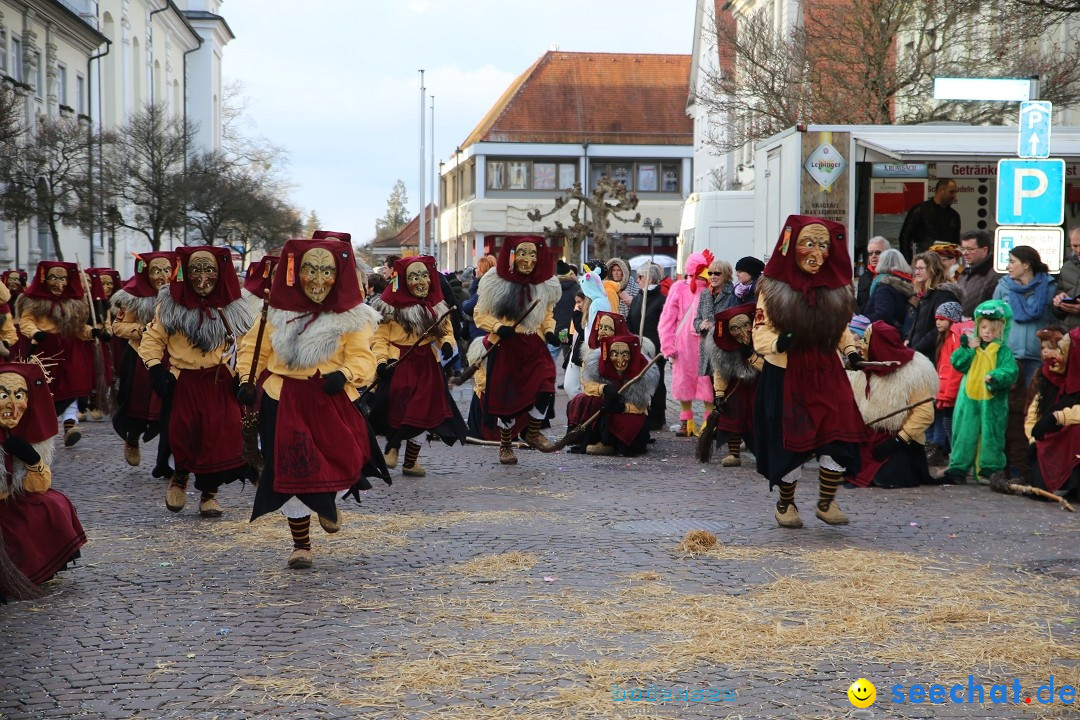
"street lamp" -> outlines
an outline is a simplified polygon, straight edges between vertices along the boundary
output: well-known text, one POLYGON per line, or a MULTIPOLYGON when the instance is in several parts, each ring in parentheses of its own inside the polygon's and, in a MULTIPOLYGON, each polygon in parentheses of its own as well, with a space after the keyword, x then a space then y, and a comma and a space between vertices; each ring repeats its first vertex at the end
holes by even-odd
POLYGON ((642 290, 641 319, 640 317, 639 337, 644 339, 644 331, 645 317, 647 306, 647 297, 649 281, 651 278, 651 267, 654 263, 655 254, 654 249, 655 231, 663 226, 661 219, 659 217, 652 219, 646 217, 643 221, 642 225, 649 230, 650 234, 649 249, 649 255, 644 286, 642 290))

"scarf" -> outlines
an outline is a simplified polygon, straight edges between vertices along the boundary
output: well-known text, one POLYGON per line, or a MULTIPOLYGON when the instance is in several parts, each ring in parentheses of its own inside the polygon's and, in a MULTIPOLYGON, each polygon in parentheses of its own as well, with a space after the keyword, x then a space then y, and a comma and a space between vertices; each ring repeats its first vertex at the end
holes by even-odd
POLYGON ((754 282, 747 284, 741 283, 735 283, 733 291, 735 296, 740 299, 745 298, 752 290, 754 286, 754 282))
POLYGON ((1008 292, 1008 302, 1014 312, 1014 322, 1023 323, 1036 321, 1041 318, 1049 300, 1049 276, 1045 273, 1038 273, 1028 285, 1022 285, 1007 275, 1000 280, 1008 292))

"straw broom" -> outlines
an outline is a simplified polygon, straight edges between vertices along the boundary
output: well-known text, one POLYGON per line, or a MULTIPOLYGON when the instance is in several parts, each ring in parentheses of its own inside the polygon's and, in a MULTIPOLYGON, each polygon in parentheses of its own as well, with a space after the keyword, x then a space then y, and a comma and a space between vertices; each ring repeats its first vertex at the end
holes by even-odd
POLYGON ((1005 494, 1023 494, 1030 495, 1054 501, 1059 503, 1063 509, 1069 512, 1076 512, 1072 505, 1063 498, 1045 490, 1031 486, 1012 483, 1002 477, 992 477, 989 484, 991 490, 1005 494))
POLYGON ((10 558, 7 553, 2 534, 0 534, 0 586, 7 595, 18 600, 29 600, 43 597, 45 593, 32 583, 10 558))
POLYGON ((721 404, 714 404, 714 408, 710 413, 702 429, 698 439, 696 456, 700 463, 708 463, 711 459, 719 416, 725 411, 727 399, 737 391, 740 385, 741 380, 736 380, 732 391, 726 395, 721 404))
MULTIPOLYGON (((95 339, 92 340, 94 356, 94 392, 98 409, 105 415, 111 415, 115 409, 112 405, 112 398, 109 387, 105 380, 105 366, 102 344, 95 339)), ((77 254, 76 257, 77 268, 88 305, 93 328, 98 328, 97 315, 89 283, 77 254)))
MULTIPOLYGON (((487 358, 498 346, 501 341, 502 337, 497 337, 490 347, 475 361, 468 366, 460 375, 450 379, 448 383, 450 387, 456 387, 463 384, 473 377, 481 365, 485 362, 487 358)), ((510 328, 515 330, 540 302, 538 297, 514 323, 510 328)))
MULTIPOLYGON (((550 452, 555 452, 568 446, 578 443, 587 431, 590 426, 597 420, 604 411, 600 409, 587 419, 577 426, 569 430, 564 437, 554 444, 553 448, 550 452)), ((657 353, 636 376, 630 379, 620 387, 620 394, 644 377, 645 373, 664 355, 657 353)))

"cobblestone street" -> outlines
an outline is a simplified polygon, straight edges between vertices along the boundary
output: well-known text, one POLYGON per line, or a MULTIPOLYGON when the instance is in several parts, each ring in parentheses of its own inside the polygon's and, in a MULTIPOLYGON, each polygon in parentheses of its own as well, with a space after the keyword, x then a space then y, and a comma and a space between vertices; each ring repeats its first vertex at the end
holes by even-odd
POLYGON ((777 528, 767 487, 748 462, 736 470, 696 464, 692 442, 662 431, 649 454, 635 460, 520 451, 518 467, 499 466, 496 448, 424 446, 425 479, 400 477, 365 494, 361 507, 344 501, 344 531, 332 537, 313 527, 315 566, 306 572, 284 568, 291 544, 286 523, 277 515, 247 524, 253 489, 230 485, 219 494, 225 517, 200 520, 193 489, 182 514, 164 509, 164 482, 148 478, 150 447, 140 468, 129 467, 107 422, 90 423, 77 447, 57 450, 53 484, 72 498, 90 539, 77 566, 46 585, 46 599, 0 606, 0 718, 609 718, 622 717, 813 718, 1066 717, 1076 705, 1039 706, 1034 690, 1054 676, 1056 687, 1080 682, 1080 518, 1048 503, 1001 495, 973 485, 907 490, 841 490, 840 501, 852 524, 831 528, 813 517, 817 478, 807 467, 797 497, 807 527, 796 531, 777 528), (986 688, 986 704, 896 703, 893 685, 968 683, 969 674, 986 688), (662 689, 716 689, 721 698, 658 703, 617 699, 655 686, 662 689), (675 549, 687 530, 713 531, 721 544, 695 556, 675 549), (878 701, 867 710, 854 710, 845 691, 860 676, 876 684, 878 701), (990 704, 991 685, 1019 678, 1024 688, 1017 704, 990 704))

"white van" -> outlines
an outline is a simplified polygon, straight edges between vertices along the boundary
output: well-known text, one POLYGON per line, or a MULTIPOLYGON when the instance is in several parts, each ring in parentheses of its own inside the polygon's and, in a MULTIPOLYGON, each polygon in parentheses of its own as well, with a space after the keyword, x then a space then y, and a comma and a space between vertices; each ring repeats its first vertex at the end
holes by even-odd
POLYGON ((754 224, 754 191, 711 191, 690 194, 684 205, 678 240, 677 265, 679 272, 683 272, 685 261, 690 254, 708 249, 719 259, 730 261, 733 266, 740 258, 748 256, 762 257, 755 251, 754 224))

